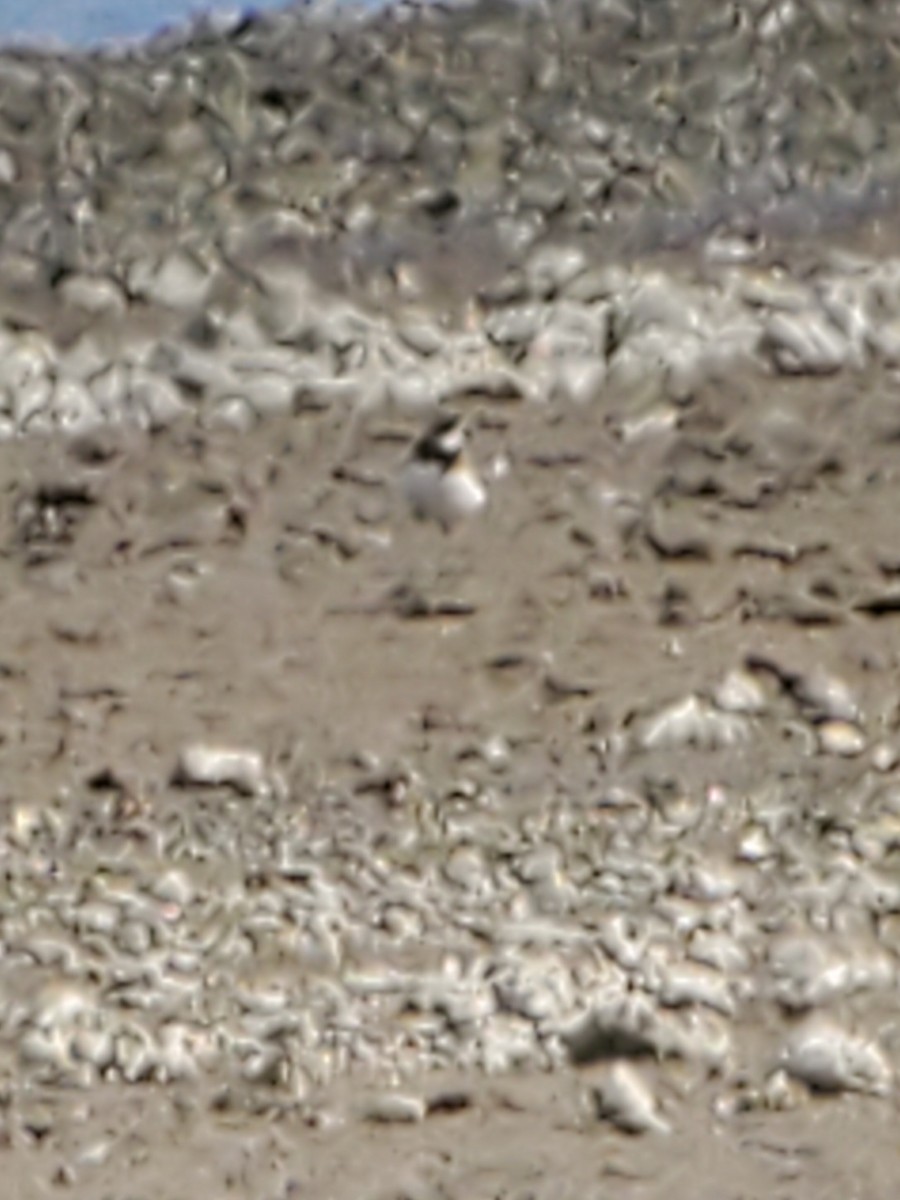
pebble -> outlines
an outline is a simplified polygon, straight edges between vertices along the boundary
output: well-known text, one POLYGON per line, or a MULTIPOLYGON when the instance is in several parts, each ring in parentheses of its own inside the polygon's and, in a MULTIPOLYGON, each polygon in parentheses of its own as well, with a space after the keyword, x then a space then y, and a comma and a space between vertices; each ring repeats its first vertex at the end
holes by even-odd
POLYGON ((781 1063, 787 1073, 815 1090, 825 1092, 857 1091, 883 1096, 888 1094, 892 1085, 892 1071, 884 1054, 874 1042, 850 1033, 838 1025, 824 1018, 816 1018, 798 1028, 787 1039, 781 1053, 781 1063))
POLYGON ((391 1124, 409 1124, 421 1122, 427 1114, 428 1108, 425 1100, 421 1096, 397 1092, 383 1092, 370 1097, 361 1105, 363 1118, 373 1122, 391 1124))
POLYGON ((785 374, 832 374, 860 357, 858 353, 838 329, 823 317, 814 314, 791 315, 780 313, 772 317, 765 326, 761 339, 761 346, 769 352, 777 368, 785 374))
POLYGON ((617 1128, 629 1134, 643 1134, 647 1133, 670 1134, 673 1128, 659 1113, 657 1103, 652 1091, 640 1073, 629 1062, 619 1061, 611 1065, 597 1083, 593 1084, 591 1089, 593 1104, 597 1117, 610 1122, 617 1128))
POLYGON ((0 150, 0 185, 10 186, 16 182, 19 173, 15 156, 5 147, 0 150))
POLYGON ((716 706, 725 712, 749 715, 761 715, 766 712, 768 705, 766 693, 761 681, 751 673, 740 669, 734 669, 716 687, 713 692, 713 700, 716 706))
POLYGON ((174 251, 158 262, 146 259, 136 260, 127 280, 130 293, 167 308, 194 312, 203 307, 211 282, 209 273, 192 254, 182 251, 174 251))
POLYGON ((175 385, 165 378, 152 375, 141 370, 132 371, 129 382, 126 401, 128 408, 139 426, 152 432, 168 427, 189 410, 175 385))
POLYGON ((112 314, 122 316, 126 310, 126 300, 121 288, 112 279, 81 274, 67 276, 60 286, 60 294, 66 304, 94 317, 112 314))
MULTIPOLYGON (((635 579, 653 597, 668 584, 718 637, 723 614, 762 615, 816 655, 832 621, 844 618, 861 645, 872 620, 897 612, 889 581, 847 613, 843 598, 863 563, 851 544, 841 573, 817 576, 824 529, 722 545, 708 511, 717 499, 762 522, 783 492, 853 494, 847 447, 830 445, 832 409, 803 409, 802 378, 886 367, 900 358, 900 260, 872 250, 822 254, 814 270, 777 231, 853 222, 867 195, 802 189, 832 162, 824 137, 839 112, 848 146, 875 183, 896 176, 898 141, 891 56, 864 54, 873 77, 860 112, 858 30, 846 30, 827 90, 799 84, 783 55, 806 55, 819 10, 789 3, 727 30, 741 52, 702 82, 710 103, 668 119, 670 48, 650 18, 578 30, 584 65, 615 39, 600 112, 590 70, 577 86, 543 45, 572 31, 493 13, 497 34, 469 14, 407 13, 382 44, 378 15, 316 41, 297 13, 272 30, 262 21, 208 46, 130 51, 127 87, 116 59, 0 55, 5 125, 0 170, 4 217, 0 272, 0 436, 61 435, 75 445, 101 423, 158 431, 184 423, 192 447, 288 421, 293 488, 317 519, 300 570, 347 571, 347 596, 359 598, 359 567, 390 553, 388 537, 340 537, 344 486, 306 497, 306 470, 326 429, 360 428, 361 479, 377 491, 396 443, 368 436, 370 418, 390 413, 403 435, 448 399, 470 411, 496 481, 511 490, 530 469, 516 422, 542 419, 556 460, 547 519, 578 529, 565 562, 544 561, 541 527, 525 524, 514 536, 535 537, 535 570, 559 572, 559 632, 569 589, 592 577, 604 605, 595 640, 619 636, 616 608, 635 579), (271 55, 291 54, 296 39, 313 101, 288 114, 262 102, 271 55), (334 74, 350 70, 362 36, 376 59, 384 104, 334 74), (771 143, 791 146, 763 178, 747 146, 763 108, 771 143), (746 372, 767 372, 766 415, 730 403, 746 372), (703 595, 701 572, 731 554, 728 596, 703 595), (765 558, 772 594, 744 589, 744 559, 765 558), (647 481, 630 494, 616 479, 632 455, 646 455, 647 481), (609 435, 595 460, 578 441, 579 420, 609 435), (407 96, 408 71, 426 71, 428 99, 407 96), (527 54, 529 71, 493 72, 498 43, 506 65, 527 54), (624 70, 635 107, 611 101, 624 70), (209 67, 214 52, 228 60, 228 88, 209 67), (678 457, 693 449, 704 462, 682 473, 678 457), (562 110, 549 138, 532 126, 562 110), (98 122, 110 143, 87 154, 98 122), (317 546, 350 549, 320 564, 317 546), (146 142, 146 100, 159 135, 146 142), (538 112, 518 75, 542 94, 538 112)), ((774 1111, 793 1103, 799 1087, 890 1094, 892 1067, 880 1045, 815 1012, 848 1000, 890 1007, 898 984, 891 942, 897 942, 896 803, 865 779, 870 738, 892 726, 869 696, 880 671, 867 665, 865 693, 819 665, 775 669, 751 658, 710 685, 675 633, 665 671, 670 702, 628 714, 599 671, 543 679, 535 711, 570 724, 571 741, 534 748, 495 705, 448 750, 454 780, 431 762, 447 744, 417 725, 424 767, 356 792, 334 764, 317 763, 289 805, 257 749, 189 741, 175 764, 176 795, 153 779, 137 798, 92 789, 87 815, 74 788, 55 818, 45 796, 12 797, 1 823, 0 1041, 23 1085, 87 1086, 114 1075, 139 1085, 224 1072, 237 1095, 302 1099, 341 1073, 469 1066, 491 1072, 599 1063, 594 1111, 628 1132, 670 1132, 643 1071, 665 1073, 673 1056, 730 1078, 748 1069, 743 1022, 758 1017, 778 1063, 757 1098, 774 1111), (769 779, 753 775, 761 735, 778 745, 769 779), (553 764, 545 778, 533 763, 544 750, 553 764), (826 789, 829 768, 852 782, 826 789), (590 769, 576 748, 591 741, 590 769)), ((64 503, 18 502, 8 553, 21 535, 39 554, 59 554, 78 530, 64 503)), ((165 594, 198 612, 209 570, 181 553, 166 566, 165 594)), ((366 1120, 420 1122, 431 1106, 412 1091, 385 1091, 362 1106, 366 1120)), ((483 528, 508 520, 500 501, 470 543, 447 540, 434 569, 464 574, 483 528)), ((450 645, 462 610, 442 611, 424 585, 414 608, 450 645)), ((530 599, 518 636, 537 656, 552 617, 530 599)), ((891 786, 897 752, 883 739, 871 751, 880 785, 891 786)), ((63 565, 26 567, 40 586, 75 587, 63 565)), ((89 707, 64 704, 74 764, 89 707)), ((21 713, 2 711, 4 744, 19 745, 21 713)), ((890 446, 897 413, 876 393, 890 446)), ((360 507, 373 529, 386 523, 379 505, 360 507)), ((84 641, 62 656, 74 673, 84 641)), ((709 28, 711 62, 722 34, 709 28)))
POLYGON ((848 684, 842 679, 818 667, 801 673, 791 681, 791 692, 803 709, 811 715, 826 721, 846 724, 858 721, 862 714, 859 700, 848 684))
POLYGON ((675 702, 645 722, 640 735, 640 745, 645 750, 668 749, 691 745, 708 750, 724 749, 747 741, 751 733, 744 717, 723 712, 709 705, 698 696, 692 695, 675 702))
POLYGON ((864 732, 857 726, 848 721, 832 719, 824 722, 818 727, 819 744, 823 753, 848 758, 857 757, 865 751, 867 742, 864 732))
POLYGON ((678 1008, 694 1004, 702 1004, 727 1016, 733 1016, 737 1008, 727 978, 715 970, 688 963, 668 966, 663 972, 656 991, 662 1005, 678 1008))
POLYGON ((268 792, 268 780, 262 756, 256 751, 231 747, 223 747, 202 743, 194 743, 185 747, 180 753, 174 776, 175 782, 185 785, 226 786, 245 796, 258 796, 268 792))

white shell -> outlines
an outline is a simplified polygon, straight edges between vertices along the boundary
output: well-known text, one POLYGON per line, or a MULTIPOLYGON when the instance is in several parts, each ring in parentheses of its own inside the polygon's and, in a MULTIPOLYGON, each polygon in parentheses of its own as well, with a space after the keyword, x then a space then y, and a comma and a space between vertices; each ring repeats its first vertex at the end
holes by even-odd
POLYGON ((695 695, 688 695, 684 699, 674 702, 648 719, 640 733, 640 745, 643 750, 672 749, 690 745, 706 750, 713 750, 732 747, 749 740, 751 728, 746 718, 732 713, 721 712, 695 695))

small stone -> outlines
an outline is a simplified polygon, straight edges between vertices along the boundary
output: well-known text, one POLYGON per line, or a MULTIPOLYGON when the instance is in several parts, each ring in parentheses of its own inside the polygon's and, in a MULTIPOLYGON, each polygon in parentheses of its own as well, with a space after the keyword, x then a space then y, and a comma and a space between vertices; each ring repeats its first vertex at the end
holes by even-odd
POLYGON ((850 722, 839 720, 827 720, 818 727, 819 746, 823 753, 846 758, 859 756, 866 749, 866 740, 862 731, 855 725, 850 722))
POLYGON ((893 770, 900 759, 900 749, 888 742, 880 742, 872 749, 872 765, 879 773, 887 773, 893 770))
POLYGON ((811 311, 796 314, 776 313, 768 322, 761 340, 761 348, 769 353, 777 369, 788 375, 822 375, 833 374, 852 362, 859 364, 859 354, 840 331, 823 316, 811 311))
POLYGON ((179 785, 228 786, 244 796, 259 796, 268 790, 264 763, 261 755, 255 751, 196 743, 182 749, 172 781, 179 785))
POLYGON ((193 311, 201 307, 206 298, 211 278, 204 266, 192 255, 186 252, 174 251, 158 264, 148 260, 141 260, 132 267, 129 275, 128 286, 132 294, 144 297, 162 306, 177 310, 193 311))
POLYGON ((112 279, 96 276, 78 274, 67 277, 60 286, 60 292, 65 304, 93 317, 104 315, 121 315, 126 310, 126 299, 121 289, 112 279))
POLYGON ((254 409, 243 396, 230 396, 222 399, 214 405, 205 420, 205 424, 208 428, 229 430, 239 433, 248 433, 257 423, 257 415, 254 409))
POLYGON ((152 430, 164 429, 188 410, 176 387, 167 379, 147 373, 134 372, 129 389, 128 400, 136 415, 140 424, 152 430))
POLYGON ((12 153, 5 146, 0 149, 0 185, 8 186, 16 182, 19 176, 19 170, 15 159, 12 153))
POLYGON ((788 1039, 781 1053, 781 1063, 787 1073, 815 1090, 826 1092, 856 1091, 885 1096, 890 1091, 892 1076, 890 1066, 879 1048, 872 1042, 850 1033, 825 1018, 815 1018, 794 1032, 788 1039))
POLYGON ((739 669, 732 671, 718 684, 713 693, 713 700, 716 706, 724 712, 737 713, 749 715, 761 715, 766 711, 767 705, 766 693, 760 680, 749 672, 739 669))
POLYGON ((596 1116, 609 1121, 622 1131, 632 1134, 652 1133, 671 1134, 671 1126, 659 1115, 656 1101, 650 1088, 635 1067, 623 1060, 612 1065, 599 1083, 594 1085, 591 1090, 596 1116))
POLYGON ((695 695, 690 695, 671 704, 646 721, 640 733, 639 744, 645 750, 672 749, 688 745, 707 750, 730 748, 747 741, 750 734, 750 727, 745 718, 740 715, 720 711, 695 695))
POLYGON ((408 1124, 417 1123, 424 1119, 427 1112, 427 1105, 423 1098, 415 1095, 393 1092, 384 1092, 368 1098, 361 1109, 364 1119, 374 1122, 390 1124, 408 1124))

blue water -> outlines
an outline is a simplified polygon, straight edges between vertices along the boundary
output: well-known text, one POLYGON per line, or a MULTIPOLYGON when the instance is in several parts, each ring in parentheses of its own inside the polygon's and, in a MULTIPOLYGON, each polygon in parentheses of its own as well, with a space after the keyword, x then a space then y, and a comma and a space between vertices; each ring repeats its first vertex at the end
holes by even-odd
POLYGON ((290 0, 223 0, 207 4, 201 0, 0 0, 0 45, 12 43, 85 48, 141 38, 171 27, 180 27, 202 12, 210 10, 235 15, 245 10, 260 11, 286 7, 290 0))

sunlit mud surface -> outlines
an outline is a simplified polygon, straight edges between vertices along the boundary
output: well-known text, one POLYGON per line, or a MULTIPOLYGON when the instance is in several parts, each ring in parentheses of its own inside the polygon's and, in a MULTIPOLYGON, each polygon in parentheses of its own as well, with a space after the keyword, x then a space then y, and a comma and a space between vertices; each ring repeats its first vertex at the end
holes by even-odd
POLYGON ((0 57, 0 748, 0 1126, 6 1195, 158 1200, 200 1194, 261 1198, 652 1197, 887 1197, 895 1192, 900 928, 900 559, 896 515, 900 501, 900 252, 895 232, 897 24, 893 5, 622 5, 396 10, 368 18, 275 16, 109 58, 0 57), (467 511, 410 497, 411 455, 424 445, 480 497, 467 511), (459 414, 464 450, 445 461, 420 437, 440 413, 459 414))

